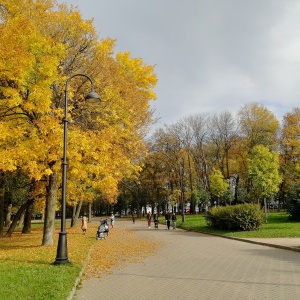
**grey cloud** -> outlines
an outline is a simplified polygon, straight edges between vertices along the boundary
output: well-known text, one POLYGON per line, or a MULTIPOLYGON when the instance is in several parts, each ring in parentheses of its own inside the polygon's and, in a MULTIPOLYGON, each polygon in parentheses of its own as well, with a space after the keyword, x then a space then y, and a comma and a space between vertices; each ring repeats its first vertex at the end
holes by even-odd
POLYGON ((129 50, 133 57, 142 57, 146 64, 155 65, 159 81, 156 90, 158 99, 154 106, 163 123, 175 122, 186 114, 206 112, 214 113, 222 110, 235 111, 245 103, 251 101, 261 102, 280 117, 297 105, 300 97, 300 38, 300 3, 296 0, 154 0, 112 0, 108 1, 78 0, 70 0, 66 3, 77 4, 85 18, 95 17, 94 23, 101 37, 117 38, 117 51, 129 50))

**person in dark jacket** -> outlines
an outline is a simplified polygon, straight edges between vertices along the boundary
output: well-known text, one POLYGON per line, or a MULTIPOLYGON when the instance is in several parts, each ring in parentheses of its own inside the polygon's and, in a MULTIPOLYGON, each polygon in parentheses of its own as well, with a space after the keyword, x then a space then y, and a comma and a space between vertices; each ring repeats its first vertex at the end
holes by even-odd
POLYGON ((166 225, 167 229, 166 227, 166 230, 169 230, 170 226, 170 220, 171 218, 170 213, 168 210, 165 215, 166 225))
POLYGON ((158 229, 158 215, 156 212, 153 217, 154 222, 155 226, 155 229, 158 229))

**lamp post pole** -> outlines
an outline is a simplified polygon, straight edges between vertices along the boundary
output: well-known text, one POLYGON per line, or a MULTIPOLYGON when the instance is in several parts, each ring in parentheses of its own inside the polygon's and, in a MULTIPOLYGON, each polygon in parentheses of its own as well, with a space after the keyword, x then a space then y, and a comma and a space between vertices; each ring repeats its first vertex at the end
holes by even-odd
POLYGON ((94 91, 94 84, 91 78, 84 74, 76 74, 67 79, 65 86, 65 102, 63 124, 64 124, 63 145, 63 149, 62 172, 62 190, 61 213, 61 230, 59 233, 59 237, 57 249, 57 253, 56 258, 54 264, 57 265, 69 263, 68 257, 67 244, 66 219, 66 193, 67 171, 67 164, 68 166, 67 157, 67 147, 68 125, 68 89, 69 83, 71 79, 77 76, 82 76, 87 78, 90 82, 92 87, 90 93, 84 98, 88 100, 91 99, 100 99, 99 95, 94 91))
POLYGON ((181 205, 182 209, 181 213, 182 219, 182 223, 186 222, 185 221, 184 206, 184 187, 183 183, 184 169, 184 162, 182 159, 182 164, 180 166, 180 180, 181 196, 181 205))

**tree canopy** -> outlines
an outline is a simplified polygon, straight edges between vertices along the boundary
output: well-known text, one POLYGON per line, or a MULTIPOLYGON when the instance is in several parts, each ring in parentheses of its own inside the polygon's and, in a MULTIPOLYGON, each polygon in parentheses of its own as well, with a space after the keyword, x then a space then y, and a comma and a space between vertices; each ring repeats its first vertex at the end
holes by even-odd
MULTIPOLYGON (((84 101, 85 96, 91 87, 89 81, 83 76, 73 77, 68 88, 68 189, 67 200, 69 204, 75 204, 82 199, 90 201, 95 197, 94 190, 99 191, 108 202, 114 202, 118 194, 118 184, 123 177, 128 176, 139 168, 137 162, 146 152, 144 136, 153 121, 149 101, 156 99, 154 89, 157 79, 153 67, 145 64, 140 58, 131 58, 130 52, 114 53, 115 41, 110 38, 99 40, 91 20, 83 20, 80 13, 76 8, 60 5, 52 0, 3 0, 0 6, 0 30, 1 34, 0 57, 0 168, 2 172, 13 172, 20 169, 34 182, 45 181, 44 200, 49 194, 51 177, 58 174, 58 179, 54 182, 60 182, 60 161, 62 156, 63 128, 61 123, 63 116, 66 81, 75 74, 86 74, 93 79, 95 89, 101 97, 100 104, 89 104, 84 101)), ((56 184, 50 188, 60 192, 59 185, 56 184)))

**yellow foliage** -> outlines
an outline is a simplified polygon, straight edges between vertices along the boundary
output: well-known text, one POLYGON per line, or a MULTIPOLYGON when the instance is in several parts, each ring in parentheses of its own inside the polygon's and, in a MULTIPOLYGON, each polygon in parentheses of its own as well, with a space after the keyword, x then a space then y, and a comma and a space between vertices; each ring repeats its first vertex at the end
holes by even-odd
POLYGON ((157 81, 153 66, 145 65, 142 59, 130 58, 130 52, 114 54, 115 40, 107 38, 99 42, 91 20, 83 20, 78 10, 64 4, 60 5, 51 0, 3 0, 2 4, 6 12, 0 16, 2 22, 0 26, 1 41, 0 50, 0 112, 3 117, 0 122, 0 170, 11 171, 20 168, 36 181, 49 178, 53 171, 60 171, 63 143, 63 129, 62 120, 64 113, 65 81, 75 74, 88 74, 94 81, 96 91, 101 95, 102 101, 98 104, 90 105, 83 102, 84 96, 90 89, 90 84, 85 78, 79 77, 72 78, 69 85, 68 104, 68 145, 67 149, 68 165, 68 202, 81 200, 90 201, 94 198, 90 187, 96 189, 110 202, 115 202, 118 192, 118 183, 123 177, 128 176, 139 168, 137 162, 147 153, 143 137, 148 125, 152 122, 149 101, 156 99, 153 89, 157 81))

